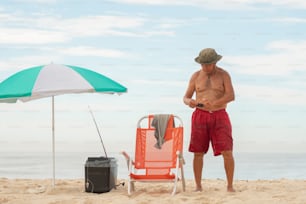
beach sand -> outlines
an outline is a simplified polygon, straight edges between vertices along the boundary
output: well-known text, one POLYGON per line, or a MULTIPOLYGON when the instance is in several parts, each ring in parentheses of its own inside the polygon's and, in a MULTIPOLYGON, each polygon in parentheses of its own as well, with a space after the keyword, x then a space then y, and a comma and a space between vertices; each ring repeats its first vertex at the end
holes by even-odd
MULTIPOLYGON (((234 183, 236 189, 236 193, 230 193, 226 191, 226 182, 220 179, 208 180, 203 180, 203 192, 194 192, 194 184, 192 180, 186 180, 186 191, 182 192, 181 183, 178 183, 178 191, 175 196, 171 196, 172 183, 136 183, 136 191, 130 196, 127 195, 127 185, 117 187, 117 189, 112 189, 110 192, 98 194, 85 192, 84 183, 84 179, 60 179, 56 180, 55 188, 52 187, 52 180, 48 179, 14 179, 0 178, 0 204, 91 204, 106 203, 123 204, 136 203, 144 204, 149 203, 168 204, 172 203, 201 204, 221 204, 225 203, 232 204, 275 204, 306 204, 306 180, 290 180, 286 179, 274 180, 259 180, 253 181, 239 180, 234 183)), ((118 183, 123 181, 127 184, 125 179, 118 179, 118 183)))

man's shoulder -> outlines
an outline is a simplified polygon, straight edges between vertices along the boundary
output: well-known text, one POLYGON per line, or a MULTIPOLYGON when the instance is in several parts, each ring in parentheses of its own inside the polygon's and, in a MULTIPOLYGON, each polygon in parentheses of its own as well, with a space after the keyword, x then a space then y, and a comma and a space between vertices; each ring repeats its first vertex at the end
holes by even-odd
POLYGON ((224 69, 220 67, 217 67, 217 69, 219 72, 220 73, 223 75, 229 75, 229 73, 224 69))
POLYGON ((196 78, 200 73, 201 70, 197 70, 199 71, 194 72, 192 76, 192 78, 196 78))

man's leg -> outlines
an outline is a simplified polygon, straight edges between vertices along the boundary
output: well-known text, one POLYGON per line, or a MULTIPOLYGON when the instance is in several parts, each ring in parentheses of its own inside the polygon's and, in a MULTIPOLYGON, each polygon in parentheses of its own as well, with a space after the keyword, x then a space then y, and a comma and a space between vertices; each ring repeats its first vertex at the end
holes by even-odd
POLYGON ((233 183, 234 169, 235 163, 234 165, 234 160, 233 156, 232 151, 223 151, 222 153, 224 160, 224 166, 226 174, 228 186, 227 184, 227 190, 230 192, 235 192, 234 188, 233 187, 233 183))
POLYGON ((194 176, 196 184, 196 191, 202 191, 202 187, 201 183, 202 177, 203 161, 203 159, 204 153, 194 153, 193 168, 194 172, 194 176))

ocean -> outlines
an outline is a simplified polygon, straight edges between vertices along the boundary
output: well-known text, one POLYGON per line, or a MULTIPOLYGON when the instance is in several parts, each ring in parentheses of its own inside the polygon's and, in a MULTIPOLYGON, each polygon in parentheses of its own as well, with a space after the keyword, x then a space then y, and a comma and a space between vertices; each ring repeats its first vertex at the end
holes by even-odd
MULTIPOLYGON (((306 179, 306 153, 235 153, 235 174, 234 179, 239 180, 267 180, 287 178, 288 179, 306 179)), ((20 178, 43 179, 52 178, 52 156, 51 152, 1 152, 0 161, 0 178, 20 178)), ((85 177, 85 164, 88 157, 95 157, 104 156, 102 152, 101 154, 86 152, 56 152, 55 165, 55 175, 56 179, 81 179, 85 177)), ((209 154, 204 157, 203 179, 225 179, 225 174, 223 166, 223 159, 221 156, 215 157, 209 154)), ((119 153, 108 153, 108 156, 116 159, 117 166, 117 177, 121 179, 126 179, 128 171, 124 157, 119 153)), ((186 179, 193 179, 192 161, 193 155, 187 151, 184 155, 185 160, 184 171, 186 179)))

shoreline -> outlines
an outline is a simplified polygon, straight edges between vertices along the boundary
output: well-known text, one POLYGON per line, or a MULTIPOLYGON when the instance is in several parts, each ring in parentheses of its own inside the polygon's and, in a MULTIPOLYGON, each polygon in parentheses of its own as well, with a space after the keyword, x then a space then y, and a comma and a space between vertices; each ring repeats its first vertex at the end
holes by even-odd
POLYGON ((203 187, 203 192, 194 192, 194 181, 190 179, 186 180, 186 191, 182 193, 182 187, 181 182, 178 183, 176 196, 171 196, 173 183, 136 183, 136 191, 129 197, 127 193, 127 179, 118 179, 117 183, 125 182, 124 186, 121 185, 109 192, 98 194, 85 192, 84 179, 56 179, 55 187, 52 186, 52 179, 16 179, 0 178, 0 204, 10 204, 14 203, 27 204, 81 204, 110 203, 118 204, 125 203, 168 203, 185 203, 189 204, 196 203, 210 204, 219 203, 243 204, 250 203, 272 204, 289 203, 306 203, 306 179, 288 179, 262 180, 234 180, 235 193, 230 193, 226 191, 226 181, 222 179, 206 179, 202 181, 203 187))

